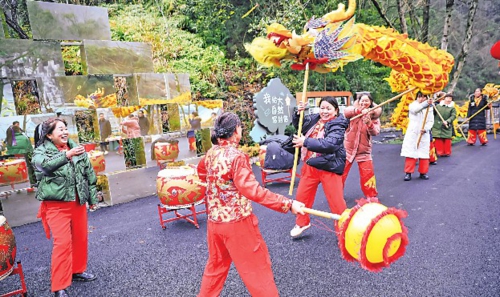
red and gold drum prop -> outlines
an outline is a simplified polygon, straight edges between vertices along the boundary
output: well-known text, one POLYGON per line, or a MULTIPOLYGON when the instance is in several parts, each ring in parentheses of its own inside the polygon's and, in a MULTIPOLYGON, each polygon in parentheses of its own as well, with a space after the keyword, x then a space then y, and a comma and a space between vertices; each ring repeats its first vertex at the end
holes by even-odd
POLYGON ((407 230, 402 221, 407 215, 406 211, 393 208, 388 208, 378 202, 378 198, 360 199, 357 205, 350 209, 346 209, 340 216, 334 214, 308 209, 304 211, 308 213, 337 220, 336 227, 339 247, 345 260, 350 261, 357 261, 365 269, 377 273, 404 255, 408 243, 407 230))
POLYGON ((16 244, 14 235, 12 230, 8 224, 5 217, 0 215, 0 280, 2 280, 11 274, 13 270, 16 256, 16 244))
POLYGON ((267 146, 265 145, 261 145, 259 149, 259 155, 258 153, 259 162, 259 166, 262 168, 264 168, 264 164, 267 148, 267 146))
POLYGON ((201 185, 195 169, 188 166, 182 166, 184 167, 162 169, 157 176, 157 193, 161 203, 166 206, 173 207, 178 207, 195 203, 203 199, 205 195, 205 187, 201 185))
POLYGON ((85 144, 81 144, 85 149, 86 152, 89 152, 95 150, 96 146, 96 144, 94 143, 83 143, 85 144))
POLYGON ((88 155, 93 168, 96 174, 105 171, 106 166, 106 162, 104 157, 104 153, 100 151, 93 150, 89 152, 88 151, 88 155))
POLYGON ((155 143, 154 147, 154 151, 157 162, 162 161, 171 161, 171 162, 175 161, 179 154, 179 150, 178 141, 172 142, 174 141, 170 142, 161 142, 155 143))
POLYGON ((26 161, 23 159, 17 159, 13 160, 0 162, 0 185, 12 184, 17 183, 26 182, 28 179, 28 175, 26 161))

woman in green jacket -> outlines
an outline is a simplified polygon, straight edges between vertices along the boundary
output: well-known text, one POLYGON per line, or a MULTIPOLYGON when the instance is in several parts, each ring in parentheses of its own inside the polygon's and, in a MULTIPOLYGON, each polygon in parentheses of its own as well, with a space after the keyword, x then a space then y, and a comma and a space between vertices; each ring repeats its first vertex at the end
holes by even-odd
POLYGON ((26 154, 33 151, 33 147, 28 137, 24 133, 24 132, 20 127, 18 121, 14 121, 12 125, 8 128, 6 132, 6 136, 5 140, 7 148, 7 155, 19 155, 26 154))
POLYGON ((438 110, 434 112, 434 124, 432 128, 432 135, 435 141, 436 154, 440 157, 449 157, 451 154, 452 134, 453 130, 453 122, 456 117, 456 111, 453 100, 453 96, 450 94, 446 94, 443 100, 439 105, 436 105, 436 110, 438 110))
POLYGON ((58 296, 68 296, 67 289, 73 281, 91 281, 95 279, 94 275, 86 272, 88 248, 87 215, 86 202, 93 210, 98 202, 97 198, 96 183, 97 179, 84 148, 68 138, 69 134, 65 120, 56 118, 45 121, 42 126, 42 136, 37 144, 32 160, 35 168, 35 174, 38 184, 36 198, 42 201, 38 215, 42 220, 47 237, 50 238, 49 229, 52 234, 53 240, 51 271, 51 290, 58 296))

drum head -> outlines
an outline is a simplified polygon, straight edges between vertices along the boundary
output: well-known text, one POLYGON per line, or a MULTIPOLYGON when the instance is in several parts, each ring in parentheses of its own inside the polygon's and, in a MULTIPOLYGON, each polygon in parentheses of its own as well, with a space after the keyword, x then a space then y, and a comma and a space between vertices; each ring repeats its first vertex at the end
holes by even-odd
POLYGON ((185 166, 186 167, 171 168, 167 168, 162 170, 158 172, 158 177, 170 178, 175 177, 181 177, 195 174, 196 173, 194 168, 189 167, 185 166))

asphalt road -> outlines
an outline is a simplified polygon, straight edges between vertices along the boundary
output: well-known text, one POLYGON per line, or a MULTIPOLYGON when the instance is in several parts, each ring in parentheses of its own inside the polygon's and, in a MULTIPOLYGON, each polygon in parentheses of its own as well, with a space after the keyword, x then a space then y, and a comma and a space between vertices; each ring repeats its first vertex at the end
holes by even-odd
MULTIPOLYGON (((276 282, 282 296, 500 296, 500 183, 500 139, 496 140, 489 134, 490 142, 488 146, 468 146, 463 142, 454 145, 452 157, 438 159, 438 165, 430 167, 430 180, 403 181, 404 159, 399 156, 400 144, 376 144, 373 151, 379 198, 384 205, 404 209, 409 213, 404 222, 408 229, 410 241, 405 256, 379 273, 366 272, 358 264, 342 260, 331 221, 320 218, 313 219, 314 226, 300 239, 292 240, 288 234, 294 223, 294 216, 280 214, 254 204, 255 212, 259 218, 261 230, 270 250, 276 282)), ((206 240, 206 215, 200 215, 200 230, 185 221, 168 222, 166 230, 161 230, 157 210, 158 199, 154 196, 136 200, 132 202, 98 210, 89 216, 89 271, 98 275, 99 279, 90 283, 74 283, 68 291, 73 296, 194 296, 198 291, 207 255, 206 240)), ((50 264, 51 242, 45 238, 40 222, 14 228, 18 248, 17 259, 22 260, 30 296, 50 296, 50 264)), ((250 296, 235 269, 231 269, 221 296, 250 296)), ((347 181, 345 196, 349 208, 362 195, 355 164, 347 181)), ((0 282, 0 294, 19 288, 18 277, 11 276, 0 282)), ((319 190, 314 208, 328 211, 323 191, 319 190)), ((288 184, 273 184, 268 186, 272 191, 288 194, 288 184)))

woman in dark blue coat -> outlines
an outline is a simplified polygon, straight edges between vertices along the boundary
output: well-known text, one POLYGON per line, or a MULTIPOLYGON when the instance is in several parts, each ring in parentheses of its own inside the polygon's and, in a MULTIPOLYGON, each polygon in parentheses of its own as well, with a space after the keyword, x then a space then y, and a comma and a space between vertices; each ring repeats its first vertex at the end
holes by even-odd
POLYGON ((485 110, 490 109, 491 105, 483 109, 483 107, 488 106, 487 96, 481 94, 481 89, 477 88, 474 94, 469 97, 469 107, 467 113, 467 117, 469 118, 477 112, 482 109, 483 110, 476 115, 469 121, 469 125, 467 141, 468 145, 474 145, 478 137, 481 145, 486 145, 488 141, 486 134, 486 117, 485 110))
MULTIPOLYGON (((304 203, 306 207, 311 208, 314 202, 317 189, 321 182, 330 208, 332 213, 340 214, 346 209, 346 205, 343 194, 342 175, 345 166, 346 154, 344 146, 344 133, 350 122, 339 111, 338 102, 332 97, 323 97, 320 102, 320 109, 319 114, 306 115, 304 118, 302 128, 304 135, 294 135, 293 142, 294 147, 299 147, 301 152, 301 159, 304 163, 301 170, 301 176, 297 191, 297 200, 304 203)), ((297 215, 295 227, 291 230, 290 235, 295 238, 300 235, 311 226, 309 214, 297 215)), ((293 124, 297 129, 299 121, 298 114, 305 108, 302 102, 297 107, 297 112, 293 117, 293 124)))

